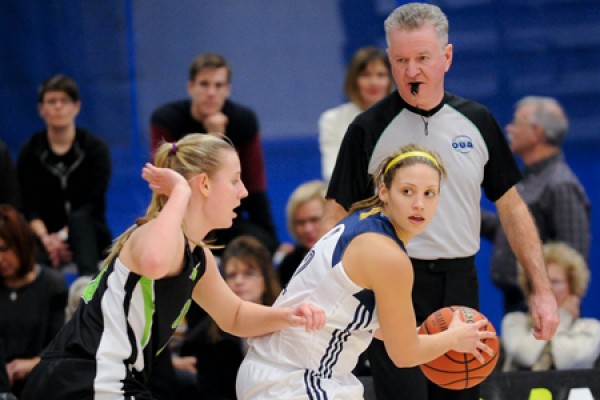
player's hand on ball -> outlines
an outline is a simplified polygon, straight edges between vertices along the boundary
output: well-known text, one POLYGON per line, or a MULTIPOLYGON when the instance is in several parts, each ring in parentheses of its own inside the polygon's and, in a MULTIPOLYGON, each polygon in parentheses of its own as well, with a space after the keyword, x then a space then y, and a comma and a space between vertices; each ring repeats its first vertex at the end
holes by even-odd
POLYGON ((304 326, 307 332, 321 329, 325 325, 327 318, 324 310, 321 308, 311 304, 304 303, 291 310, 289 317, 290 324, 293 326, 304 326))
POLYGON ((459 305, 443 307, 430 314, 419 328, 419 334, 433 334, 450 330, 455 343, 453 349, 433 360, 419 366, 428 379, 443 388, 453 390, 463 390, 478 385, 488 377, 494 369, 498 360, 499 341, 496 336, 495 329, 485 316, 477 310, 469 307, 459 305))
POLYGON ((459 310, 454 310, 452 314, 452 320, 448 330, 454 331, 456 344, 453 350, 460 352, 472 354, 482 365, 485 361, 481 351, 485 352, 490 356, 494 356, 494 351, 491 347, 484 343, 485 340, 495 337, 497 333, 483 329, 488 323, 487 319, 483 319, 473 322, 464 322, 461 318, 459 310))

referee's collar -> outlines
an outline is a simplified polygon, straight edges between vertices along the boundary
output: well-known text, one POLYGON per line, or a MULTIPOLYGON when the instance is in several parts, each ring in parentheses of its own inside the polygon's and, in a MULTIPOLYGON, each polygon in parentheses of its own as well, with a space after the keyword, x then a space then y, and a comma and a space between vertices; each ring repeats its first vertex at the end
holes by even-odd
POLYGON ((420 108, 415 107, 406 102, 400 95, 398 91, 395 92, 401 102, 405 105, 404 106, 412 112, 421 115, 425 117, 430 117, 437 113, 444 105, 446 102, 447 96, 445 92, 441 101, 438 105, 433 108, 429 110, 424 110, 420 108))

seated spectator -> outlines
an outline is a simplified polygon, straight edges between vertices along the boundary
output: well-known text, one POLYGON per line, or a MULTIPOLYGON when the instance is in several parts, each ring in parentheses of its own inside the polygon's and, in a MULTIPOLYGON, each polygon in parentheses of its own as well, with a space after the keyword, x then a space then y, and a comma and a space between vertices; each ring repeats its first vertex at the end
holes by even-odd
POLYGON ((19 190, 16 170, 9 150, 5 143, 0 140, 0 204, 10 204, 17 208, 20 208, 20 194, 19 190))
POLYGON ((290 235, 294 238, 296 242, 291 252, 284 256, 277 269, 281 285, 285 287, 293 275, 296 269, 308 251, 317 241, 320 237, 321 219, 324 212, 326 185, 321 181, 317 180, 313 180, 300 185, 293 191, 288 200, 286 207, 287 224, 290 235))
POLYGON ((0 340, 4 346, 2 350, 6 358, 6 370, 11 386, 11 392, 19 396, 26 378, 33 368, 40 361, 39 356, 65 322, 65 309, 67 297, 67 286, 61 273, 50 268, 39 266, 35 261, 35 242, 33 233, 24 218, 11 205, 0 205, 0 340))
POLYGON ((322 176, 326 183, 330 180, 342 140, 348 127, 357 115, 392 92, 394 88, 388 59, 386 53, 377 47, 365 47, 357 50, 351 60, 346 72, 344 87, 345 96, 349 101, 343 104, 327 110, 320 115, 319 122, 319 144, 321 155, 322 176))
MULTIPOLYGON (((181 356, 193 356, 196 360, 196 367, 200 394, 199 398, 207 400, 236 400, 235 385, 237 371, 247 350, 246 340, 231 335, 221 331, 212 319, 207 318, 188 333, 181 349, 181 356)), ((258 241, 254 238, 249 236, 240 236, 232 241, 226 248, 223 254, 221 265, 225 280, 231 289, 243 300, 266 305, 272 305, 281 290, 272 266, 271 257, 267 249, 258 241)))
MULTIPOLYGON (((590 272, 584 259, 576 250, 563 243, 556 242, 543 245, 543 251, 550 282, 560 311, 560 323, 554 336, 550 341, 537 340, 531 333, 533 326, 531 314, 521 312, 512 312, 503 317, 501 341, 505 359, 502 371, 525 370, 536 371, 554 369, 560 370, 571 369, 592 368, 600 353, 600 321, 592 318, 582 318, 580 314, 580 304, 589 284, 590 272)), ((520 267, 519 280, 524 293, 530 298, 532 285, 520 267)))
POLYGON ((71 79, 63 75, 56 75, 42 83, 39 89, 39 112, 46 125, 44 130, 33 135, 20 151, 17 166, 22 196, 24 214, 41 243, 42 254, 37 258, 44 263, 57 268, 74 261, 80 275, 95 275, 98 271, 98 264, 106 248, 111 244, 112 236, 105 219, 106 197, 111 171, 109 151, 105 143, 88 131, 76 126, 75 121, 81 106, 77 84, 71 79))
MULTIPOLYGON (((153 154, 161 143, 175 141, 190 133, 208 133, 228 136, 240 156, 242 174, 241 178, 249 193, 236 211, 238 215, 231 228, 218 230, 214 234, 215 244, 226 245, 234 238, 243 234, 254 236, 261 241, 274 253, 278 245, 275 227, 272 217, 266 187, 266 179, 263 153, 260 141, 258 120, 253 110, 229 99, 231 92, 231 68, 227 60, 222 55, 209 53, 200 55, 193 59, 189 69, 187 91, 190 98, 169 103, 158 108, 151 114, 151 149, 153 154)), ((215 255, 221 256, 222 249, 215 249, 215 255)))

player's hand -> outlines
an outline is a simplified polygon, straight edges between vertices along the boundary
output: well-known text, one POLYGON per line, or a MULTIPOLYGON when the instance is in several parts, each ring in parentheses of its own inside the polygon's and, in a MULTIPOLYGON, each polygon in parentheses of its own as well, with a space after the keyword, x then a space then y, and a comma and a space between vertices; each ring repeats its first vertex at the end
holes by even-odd
POLYGON ((292 310, 289 316, 289 321, 292 326, 304 326, 307 332, 321 329, 325 325, 327 318, 324 310, 321 308, 311 304, 304 303, 292 310))
POLYGON ((560 319, 556 300, 552 292, 550 290, 531 294, 529 303, 531 308, 531 314, 534 325, 533 333, 535 338, 539 340, 551 340, 558 326, 560 319))
POLYGON ((481 353, 483 351, 492 357, 494 354, 494 350, 483 341, 497 336, 495 332, 485 330, 485 327, 488 323, 487 319, 475 321, 471 323, 467 323, 461 320, 459 309, 453 312, 452 320, 447 331, 453 331, 456 340, 456 344, 452 349, 456 351, 471 354, 483 364, 485 361, 481 353))
POLYGON ((190 190, 187 182, 183 176, 177 172, 169 168, 161 168, 157 167, 147 162, 142 170, 142 178, 146 180, 149 184, 150 189, 154 191, 155 193, 163 195, 170 196, 174 188, 178 185, 184 185, 190 190))

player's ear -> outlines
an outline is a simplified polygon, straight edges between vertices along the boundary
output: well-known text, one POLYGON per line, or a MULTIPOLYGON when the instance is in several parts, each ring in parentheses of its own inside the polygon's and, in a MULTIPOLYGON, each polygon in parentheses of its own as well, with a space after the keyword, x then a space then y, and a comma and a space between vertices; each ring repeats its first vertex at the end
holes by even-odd
POLYGON ((379 185, 379 187, 378 194, 380 199, 384 204, 388 202, 389 191, 388 189, 382 181, 379 185))
POLYGON ((210 181, 208 176, 206 173, 202 172, 196 176, 194 180, 194 184, 199 191, 207 197, 210 190, 210 181))

